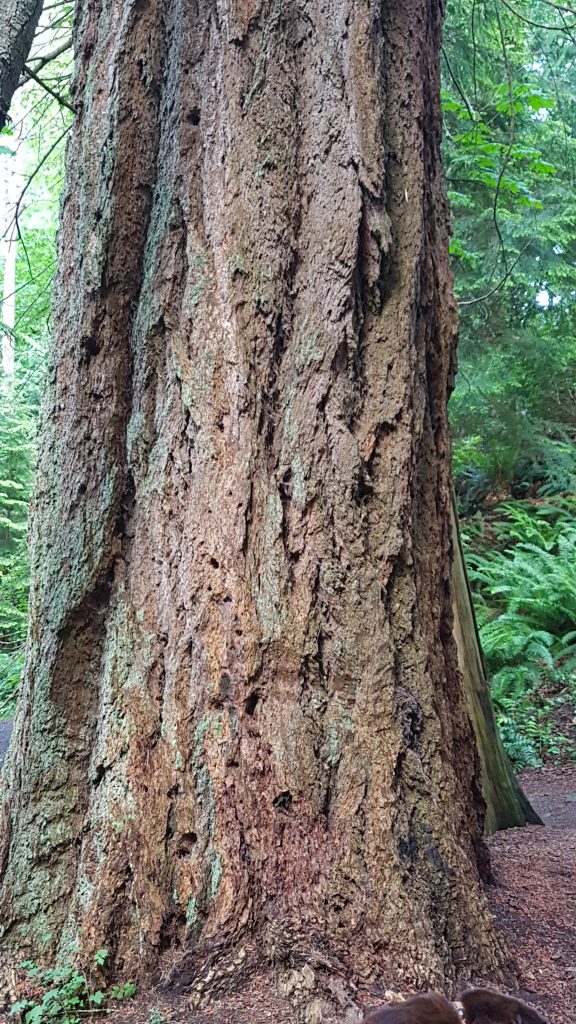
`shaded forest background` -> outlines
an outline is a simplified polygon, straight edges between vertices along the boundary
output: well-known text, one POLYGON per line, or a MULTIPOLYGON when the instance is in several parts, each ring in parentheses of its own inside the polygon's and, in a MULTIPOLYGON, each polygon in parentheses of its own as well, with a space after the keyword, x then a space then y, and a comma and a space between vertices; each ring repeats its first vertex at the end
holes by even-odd
MULTIPOLYGON (((452 260, 460 309, 459 374, 450 407, 454 441, 454 478, 477 614, 499 724, 507 750, 518 767, 576 756, 576 216, 573 199, 576 155, 576 9, 547 2, 456 0, 448 5, 443 54, 444 158, 453 219, 452 260)), ((26 552, 26 523, 34 476, 36 429, 43 379, 50 357, 50 296, 56 257, 56 234, 66 135, 71 121, 72 3, 51 4, 41 22, 9 123, 0 140, 0 173, 9 198, 1 221, 2 323, 3 371, 0 378, 0 717, 11 715, 21 669, 27 619, 28 566, 26 552), (15 284, 11 283, 10 261, 15 255, 15 284)))

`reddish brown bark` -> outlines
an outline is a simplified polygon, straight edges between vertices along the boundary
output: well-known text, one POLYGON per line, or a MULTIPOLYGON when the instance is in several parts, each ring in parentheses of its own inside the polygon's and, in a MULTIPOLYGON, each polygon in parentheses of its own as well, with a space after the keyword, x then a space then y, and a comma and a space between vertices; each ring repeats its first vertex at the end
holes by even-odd
POLYGON ((28 664, 8 787, 15 812, 4 834, 3 918, 10 941, 36 942, 47 932, 61 951, 80 938, 85 949, 106 946, 126 971, 147 969, 167 946, 182 948, 191 979, 214 950, 236 962, 309 962, 365 981, 444 982, 498 970, 503 958, 481 893, 483 808, 475 752, 452 635, 447 397, 452 374, 455 316, 447 257, 447 219, 439 156, 438 52, 442 8, 432 0, 294 0, 179 0, 175 3, 102 0, 80 6, 76 95, 80 108, 69 152, 55 321, 55 360, 46 400, 33 546, 34 583, 28 664))

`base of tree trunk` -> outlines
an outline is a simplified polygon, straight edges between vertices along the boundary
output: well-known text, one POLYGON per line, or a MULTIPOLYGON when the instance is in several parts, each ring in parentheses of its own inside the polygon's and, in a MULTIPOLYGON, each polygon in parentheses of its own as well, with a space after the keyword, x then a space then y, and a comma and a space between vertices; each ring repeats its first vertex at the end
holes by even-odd
POLYGON ((167 950, 182 952, 191 984, 213 986, 245 971, 242 947, 250 941, 259 968, 286 964, 368 984, 450 988, 477 976, 497 977, 506 959, 481 888, 488 869, 479 765, 454 643, 451 580, 449 395, 454 371, 455 306, 448 260, 448 216, 440 156, 439 58, 442 4, 431 0, 220 0, 213 2, 80 3, 75 34, 77 117, 70 137, 54 318, 54 363, 48 375, 31 549, 31 620, 27 657, 7 774, 0 852, 0 915, 6 940, 61 959, 106 948, 118 976, 147 976, 167 950))

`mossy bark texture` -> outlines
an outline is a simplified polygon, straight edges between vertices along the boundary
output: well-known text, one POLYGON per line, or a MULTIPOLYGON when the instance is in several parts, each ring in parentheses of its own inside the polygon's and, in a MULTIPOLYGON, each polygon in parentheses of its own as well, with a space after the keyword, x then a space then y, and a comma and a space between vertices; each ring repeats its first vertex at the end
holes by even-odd
POLYGON ((42 451, 32 534, 32 617, 27 666, 6 787, 1 916, 8 941, 35 946, 107 948, 125 973, 149 969, 167 947, 187 950, 189 975, 231 951, 278 963, 285 951, 357 978, 423 985, 497 972, 503 957, 482 895, 484 811, 475 748, 452 636, 449 459, 446 406, 453 368, 455 317, 447 254, 447 214, 441 175, 438 61, 442 7, 437 0, 94 0, 79 3, 75 96, 79 111, 69 146, 54 327, 55 347, 43 415, 42 451))

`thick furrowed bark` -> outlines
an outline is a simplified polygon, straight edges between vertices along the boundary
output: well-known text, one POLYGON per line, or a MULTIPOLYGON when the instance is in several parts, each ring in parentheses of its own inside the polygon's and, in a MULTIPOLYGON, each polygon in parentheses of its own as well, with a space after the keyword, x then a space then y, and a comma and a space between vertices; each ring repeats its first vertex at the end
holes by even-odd
POLYGON ((48 391, 33 546, 34 583, 28 666, 7 790, 18 811, 4 835, 5 861, 2 916, 9 940, 34 943, 49 932, 62 951, 81 940, 86 950, 106 946, 126 970, 144 970, 168 945, 189 948, 191 974, 209 950, 237 949, 254 936, 262 963, 281 948, 342 967, 362 982, 376 977, 419 984, 497 971, 503 958, 481 893, 483 805, 452 631, 446 399, 453 369, 454 309, 446 252, 446 214, 440 173, 437 62, 441 7, 425 0, 357 3, 353 0, 122 2, 90 3, 80 19, 77 94, 82 102, 69 155, 55 330, 56 360, 48 391))
POLYGON ((0 130, 5 126, 10 105, 30 50, 43 5, 42 0, 4 0, 0 5, 0 130))

